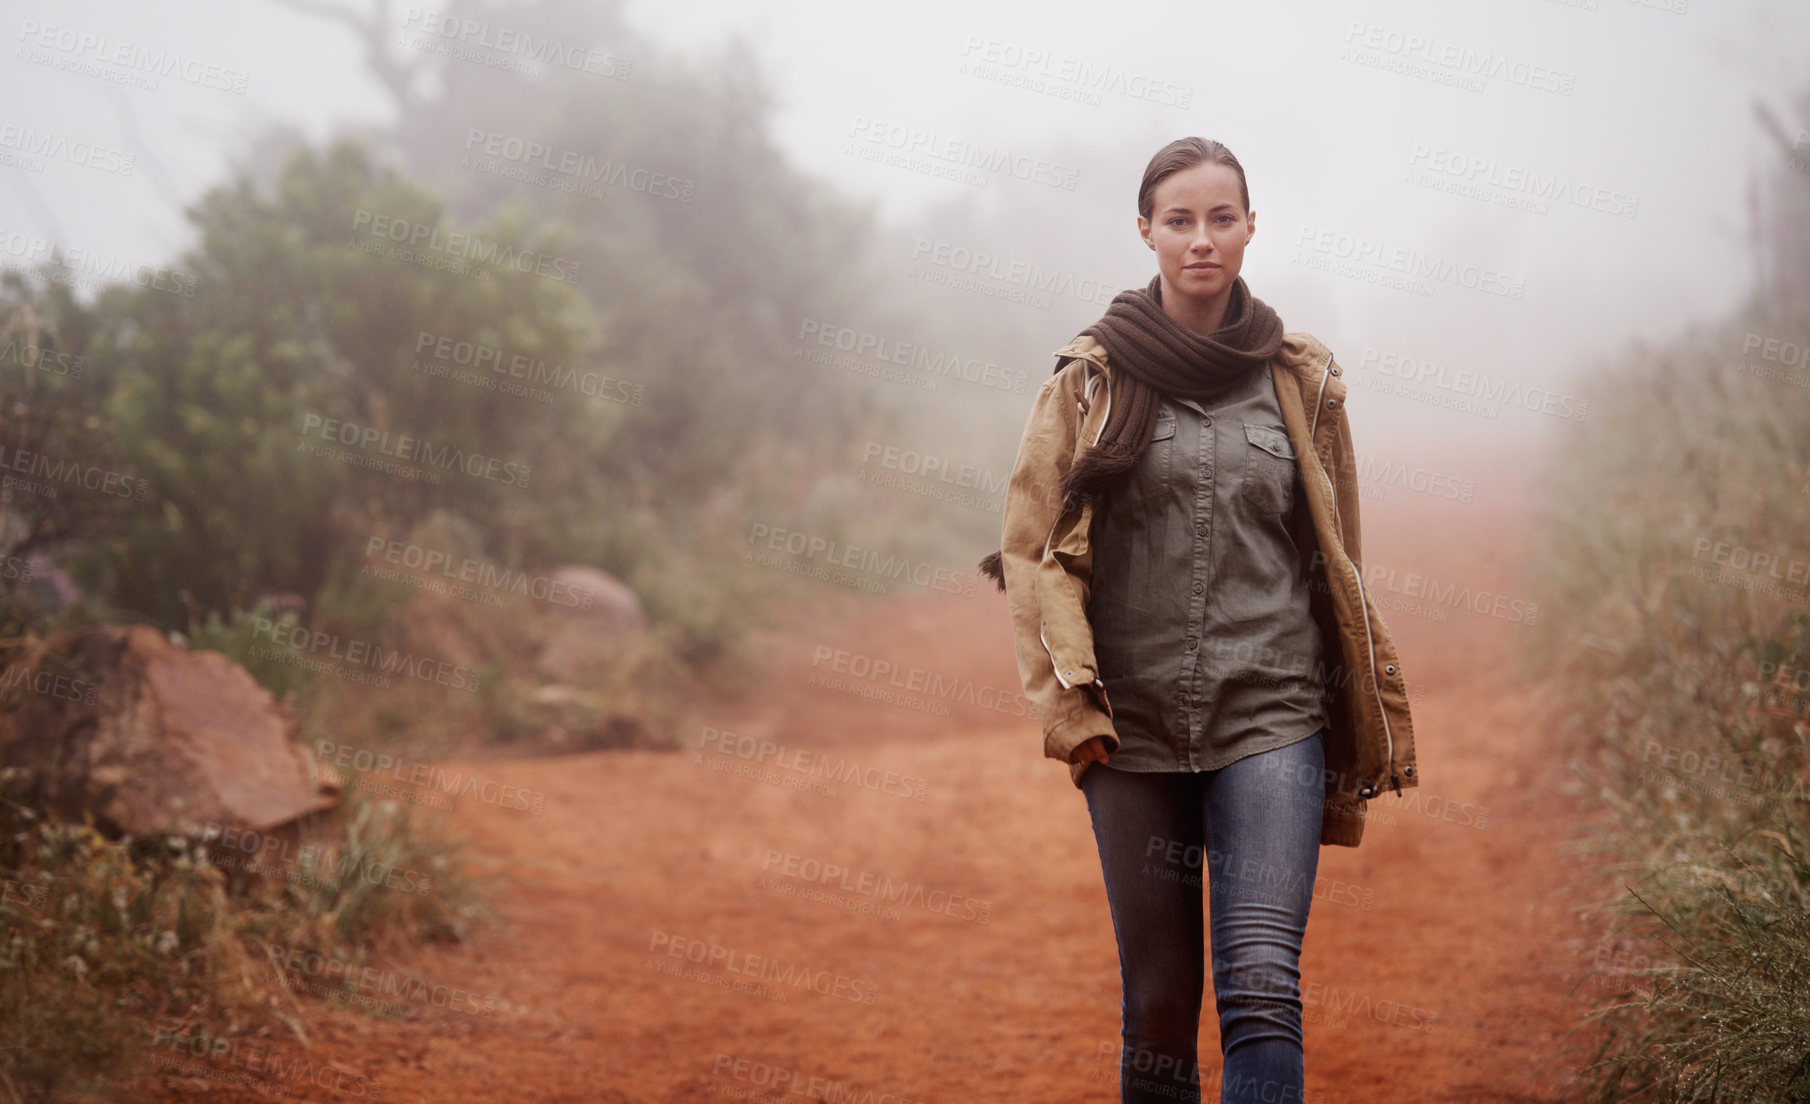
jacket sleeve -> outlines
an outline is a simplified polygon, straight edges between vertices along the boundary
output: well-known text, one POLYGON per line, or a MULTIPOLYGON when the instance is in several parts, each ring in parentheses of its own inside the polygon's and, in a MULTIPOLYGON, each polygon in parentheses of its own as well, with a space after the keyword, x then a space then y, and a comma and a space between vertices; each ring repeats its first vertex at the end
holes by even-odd
POLYGON ((1095 735, 1104 736, 1109 754, 1120 746, 1111 721, 1111 707, 1095 670, 1085 612, 1092 558, 1086 539, 1093 507, 1064 510, 1057 491, 1058 482, 1072 462, 1086 404, 1073 388, 1082 366, 1072 362, 1075 371, 1061 371, 1047 378, 1033 401, 1008 486, 1002 528, 1001 559, 1020 675, 1026 697, 1038 714, 1043 731, 1045 756, 1066 762, 1078 746, 1095 735))

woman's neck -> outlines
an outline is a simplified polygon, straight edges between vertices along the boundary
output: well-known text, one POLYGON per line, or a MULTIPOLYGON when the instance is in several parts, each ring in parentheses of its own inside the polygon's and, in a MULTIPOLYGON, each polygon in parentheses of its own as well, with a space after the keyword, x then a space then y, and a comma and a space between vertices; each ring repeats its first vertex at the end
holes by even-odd
POLYGON ((1166 277, 1161 276, 1161 305, 1165 314, 1182 326, 1203 337, 1209 337, 1222 326, 1233 288, 1229 283, 1223 290, 1203 299, 1186 296, 1175 290, 1166 277))

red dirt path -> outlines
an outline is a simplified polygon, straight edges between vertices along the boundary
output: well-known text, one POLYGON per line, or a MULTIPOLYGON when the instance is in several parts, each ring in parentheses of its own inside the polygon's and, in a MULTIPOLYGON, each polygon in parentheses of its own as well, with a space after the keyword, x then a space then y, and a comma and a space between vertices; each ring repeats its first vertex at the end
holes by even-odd
MULTIPOLYGON (((365 1100, 683 1102, 752 1098, 758 1088, 727 1064, 739 1057, 908 1101, 1117 1101, 1118 970, 1110 920, 1084 803, 1060 765, 1042 758, 1035 718, 960 705, 946 717, 809 684, 816 648, 839 649, 1016 694, 1018 685, 1003 597, 920 592, 877 599, 829 589, 764 637, 771 672, 743 701, 699 703, 682 737, 694 746, 703 725, 925 779, 923 801, 844 783, 829 797, 713 770, 697 753, 612 752, 481 764, 484 776, 547 793, 544 816, 464 801, 450 825, 505 869, 507 927, 458 948, 422 950, 410 964, 423 977, 505 1000, 489 1019, 425 1005, 407 1021, 385 1022, 305 997, 311 1045, 273 1040, 278 1055, 312 1058, 379 1085, 365 1100), (840 977, 874 1004, 789 987, 784 1003, 649 968, 689 965, 663 951, 676 938, 840 977), (763 868, 770 850, 902 882, 962 897, 954 916, 907 904, 895 919, 800 897, 812 883, 763 868)), ((1306 946, 1308 1101, 1505 1103, 1555 1100, 1569 1059, 1553 1057, 1580 1004, 1566 992, 1581 970, 1562 842, 1579 817, 1564 795, 1533 692, 1510 673, 1525 627, 1458 609, 1443 623, 1402 611, 1387 614, 1417 698, 1415 722, 1423 789, 1377 803, 1361 848, 1325 848, 1306 946)), ((1465 464, 1491 473, 1470 505, 1394 490, 1364 503, 1367 559, 1524 596, 1525 493, 1509 486, 1509 465, 1465 464)), ((213 1078, 165 1076, 162 1100, 268 1100, 213 1078)), ((1218 1052, 1209 992, 1203 1019, 1203 1069, 1218 1052)), ((361 1099, 300 1083, 300 1099, 361 1099)))

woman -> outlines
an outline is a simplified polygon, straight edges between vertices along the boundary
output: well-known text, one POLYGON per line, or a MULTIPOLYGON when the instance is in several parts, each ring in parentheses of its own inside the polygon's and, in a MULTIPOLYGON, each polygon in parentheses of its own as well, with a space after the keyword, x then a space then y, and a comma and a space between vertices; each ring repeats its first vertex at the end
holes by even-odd
POLYGON ((1121 292, 1098 321, 1058 352, 1058 367, 1037 393, 1008 488, 1001 550, 981 562, 1007 593, 1022 680, 1043 726, 1045 755, 1067 762, 1092 819, 1119 954, 1123 989, 1121 1091, 1123 1101, 1201 1100, 1196 1053, 1208 936, 1222 1053, 1220 1101, 1302 1101, 1304 1075, 1298 962, 1321 844, 1358 845, 1365 801, 1385 788, 1417 785, 1408 699, 1393 641, 1362 587, 1355 460, 1343 412, 1344 386, 1329 349, 1306 333, 1285 333, 1277 313, 1250 293, 1239 271, 1256 226, 1242 166, 1221 143, 1190 136, 1168 144, 1149 161, 1139 192, 1137 225, 1159 268, 1146 288, 1121 292), (1205 860, 1211 928, 1203 933, 1200 867, 1205 860))

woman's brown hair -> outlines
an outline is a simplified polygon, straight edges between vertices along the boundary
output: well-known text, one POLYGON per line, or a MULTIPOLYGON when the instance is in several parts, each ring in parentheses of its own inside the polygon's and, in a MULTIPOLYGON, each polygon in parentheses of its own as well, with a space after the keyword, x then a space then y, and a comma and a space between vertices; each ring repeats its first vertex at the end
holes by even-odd
POLYGON ((1207 162, 1223 164, 1231 168, 1238 177, 1242 204, 1247 214, 1250 209, 1250 199, 1244 170, 1238 160, 1226 146, 1215 140, 1191 136, 1172 141, 1157 152, 1147 165, 1138 194, 1138 213, 1147 220, 1152 216, 1155 189, 1162 180, 1179 171, 1207 162))

